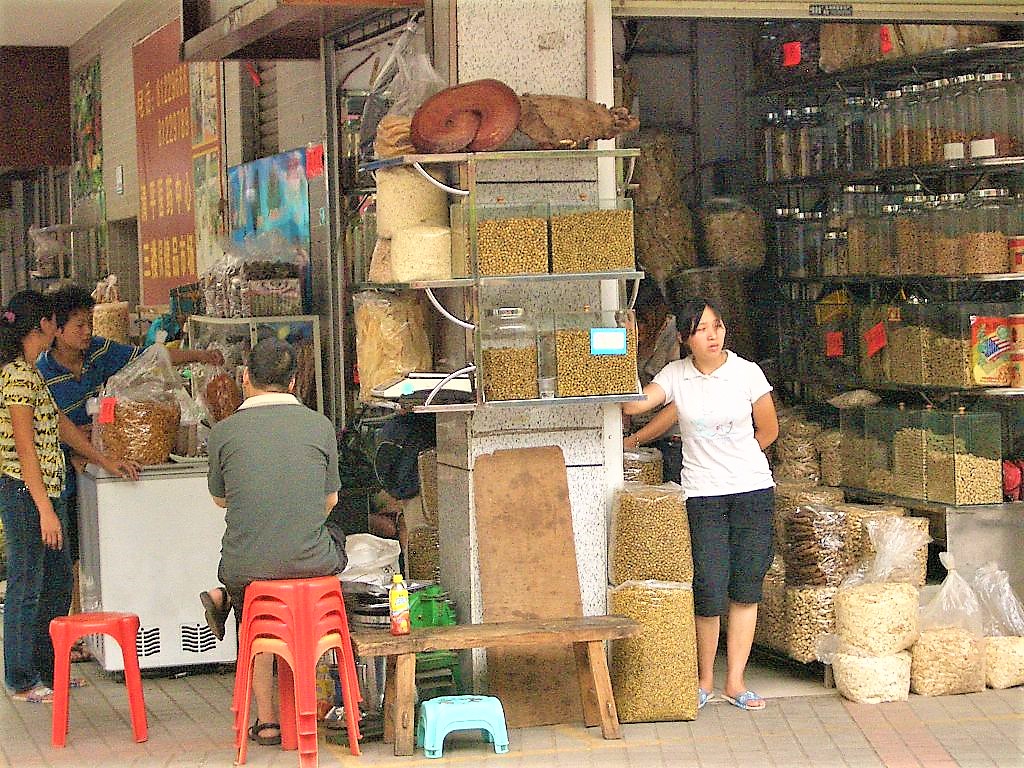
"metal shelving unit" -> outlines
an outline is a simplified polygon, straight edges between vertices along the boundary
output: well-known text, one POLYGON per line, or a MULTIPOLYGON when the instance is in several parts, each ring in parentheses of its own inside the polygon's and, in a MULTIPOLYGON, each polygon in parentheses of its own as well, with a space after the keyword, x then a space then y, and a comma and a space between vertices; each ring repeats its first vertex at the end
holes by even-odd
MULTIPOLYGON (((599 149, 595 150, 535 150, 449 153, 445 154, 411 154, 376 160, 361 165, 359 170, 368 172, 402 166, 413 167, 428 181, 449 194, 467 200, 466 220, 469 233, 470 262, 475 273, 476 257, 477 196, 478 162, 543 161, 547 162, 607 158, 627 159, 631 163, 639 156, 639 149, 599 149), (465 189, 448 185, 427 173, 423 165, 458 165, 464 168, 465 189)), ((422 290, 436 310, 448 321, 466 330, 468 340, 471 335, 475 360, 481 357, 477 318, 480 288, 553 283, 619 281, 633 283, 626 306, 633 308, 644 272, 634 270, 600 272, 505 275, 473 275, 442 280, 411 281, 406 283, 355 283, 352 287, 359 290, 381 290, 385 291, 422 290), (461 289, 469 292, 473 317, 461 318, 452 313, 436 295, 436 290, 461 289)), ((497 401, 484 401, 481 370, 471 363, 442 379, 427 395, 423 404, 406 406, 394 401, 378 401, 379 405, 417 412, 471 411, 479 407, 549 406, 570 403, 614 403, 641 399, 638 380, 636 393, 587 397, 563 397, 497 401), (450 380, 463 374, 472 376, 475 403, 435 403, 436 398, 450 380)), ((631 167, 626 173, 627 180, 631 172, 631 167)))

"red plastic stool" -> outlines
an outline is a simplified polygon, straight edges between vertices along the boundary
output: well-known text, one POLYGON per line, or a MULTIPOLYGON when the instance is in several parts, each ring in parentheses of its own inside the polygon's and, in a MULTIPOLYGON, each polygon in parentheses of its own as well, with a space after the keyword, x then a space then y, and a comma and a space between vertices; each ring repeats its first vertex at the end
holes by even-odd
POLYGON ((139 618, 136 614, 113 612, 79 613, 53 619, 49 626, 55 656, 54 677, 54 694, 51 741, 54 747, 65 747, 68 726, 68 715, 71 647, 82 636, 97 634, 108 635, 117 641, 121 649, 124 662, 124 673, 135 742, 145 742, 148 738, 147 720, 136 643, 139 626, 139 618))
POLYGON ((340 583, 336 575, 319 578, 252 582, 246 589, 238 652, 233 704, 238 765, 244 763, 246 758, 253 656, 262 652, 276 653, 281 660, 278 683, 282 749, 299 749, 300 766, 317 766, 317 753, 315 665, 324 652, 333 647, 341 650, 340 670, 351 754, 359 755, 358 705, 360 698, 353 653, 340 583))

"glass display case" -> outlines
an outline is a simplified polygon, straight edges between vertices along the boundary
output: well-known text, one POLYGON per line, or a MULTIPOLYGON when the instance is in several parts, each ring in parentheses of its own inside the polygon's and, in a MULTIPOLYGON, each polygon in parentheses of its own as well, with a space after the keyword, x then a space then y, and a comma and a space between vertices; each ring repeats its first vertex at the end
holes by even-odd
POLYGON ((635 267, 632 199, 619 198, 614 200, 603 200, 596 204, 555 205, 551 207, 550 224, 551 273, 579 273, 630 270, 635 267))
POLYGON ((923 423, 926 430, 926 467, 928 500, 952 505, 993 504, 1002 502, 1002 454, 1000 416, 994 412, 968 412, 963 407, 956 412, 930 411, 925 413, 923 423))
POLYGON ((923 304, 906 303, 889 307, 885 323, 886 333, 886 352, 889 363, 888 382, 904 385, 921 385, 925 383, 925 353, 929 331, 923 322, 922 311, 923 304))
POLYGON ((287 341, 295 348, 297 357, 296 396, 310 408, 324 413, 321 347, 319 317, 315 315, 301 315, 274 317, 220 318, 192 315, 188 323, 188 347, 194 349, 218 348, 225 357, 225 365, 231 372, 246 364, 252 347, 263 338, 274 337, 287 341))
POLYGON ((918 310, 924 329, 922 340, 924 344, 925 368, 924 385, 963 389, 1013 386, 1015 380, 1011 357, 1012 342, 1008 317, 1014 310, 1014 304, 999 302, 957 303, 949 302, 937 302, 923 305, 918 310))
POLYGON ((924 411, 907 408, 902 403, 890 417, 894 430, 892 436, 892 492, 901 497, 926 500, 925 436, 924 423, 924 411))
POLYGON ((890 358, 886 335, 886 327, 891 307, 883 304, 870 304, 861 308, 858 321, 858 355, 860 379, 862 383, 885 383, 891 380, 890 369, 890 358))
POLYGON ((556 315, 554 334, 557 378, 556 387, 557 398, 594 396, 637 393, 639 389, 637 369, 637 337, 635 320, 632 311, 586 311, 556 315))
POLYGON ((485 401, 534 399, 539 397, 537 328, 533 319, 522 307, 503 307, 484 311, 481 325, 482 381, 485 401))
POLYGON ((476 273, 481 276, 544 274, 549 273, 549 236, 548 232, 549 206, 546 202, 517 205, 496 205, 478 206, 477 212, 475 273, 472 256, 471 235, 468 218, 468 205, 464 202, 451 205, 453 275, 466 276, 476 273))

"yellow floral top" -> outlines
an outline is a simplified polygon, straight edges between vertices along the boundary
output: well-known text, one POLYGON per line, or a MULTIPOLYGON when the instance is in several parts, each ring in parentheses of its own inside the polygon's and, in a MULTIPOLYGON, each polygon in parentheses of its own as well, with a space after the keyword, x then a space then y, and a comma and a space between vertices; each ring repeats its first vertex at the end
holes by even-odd
POLYGON ((61 449, 58 428, 60 411, 37 369, 20 357, 0 369, 0 473, 22 480, 21 467, 15 445, 12 421, 9 406, 16 404, 33 407, 34 440, 45 488, 49 496, 55 498, 61 495, 65 474, 65 458, 61 449))

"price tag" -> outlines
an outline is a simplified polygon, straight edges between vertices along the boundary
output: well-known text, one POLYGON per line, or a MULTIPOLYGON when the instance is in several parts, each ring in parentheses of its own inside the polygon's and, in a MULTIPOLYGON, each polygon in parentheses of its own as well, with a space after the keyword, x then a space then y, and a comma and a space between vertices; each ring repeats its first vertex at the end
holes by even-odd
POLYGON ((832 358, 844 356, 844 336, 842 331, 835 331, 825 333, 826 351, 826 357, 832 358))
POLYGON ((802 45, 800 41, 786 42, 782 46, 782 66, 787 68, 797 66, 801 63, 802 57, 802 45))
POLYGON ((882 54, 890 53, 894 48, 891 35, 891 29, 889 25, 882 25, 880 28, 880 50, 882 54))
POLYGON ((887 345, 887 336, 884 323, 880 322, 865 332, 863 336, 866 344, 866 348, 868 357, 872 357, 887 345))
POLYGON ((112 397, 103 397, 100 402, 100 408, 98 422, 102 424, 110 424, 114 422, 115 418, 115 414, 116 398, 112 397))
POLYGON ((625 355, 627 351, 627 332, 625 328, 590 328, 590 350, 592 355, 625 355))
POLYGON ((311 180, 322 176, 324 172, 324 147, 321 143, 313 146, 308 147, 306 151, 306 174, 308 179, 311 180))

